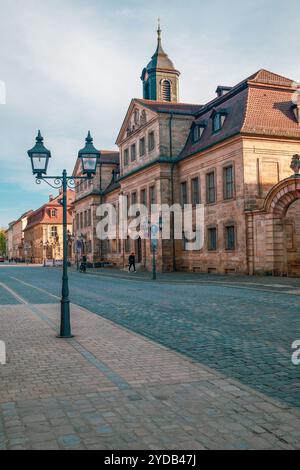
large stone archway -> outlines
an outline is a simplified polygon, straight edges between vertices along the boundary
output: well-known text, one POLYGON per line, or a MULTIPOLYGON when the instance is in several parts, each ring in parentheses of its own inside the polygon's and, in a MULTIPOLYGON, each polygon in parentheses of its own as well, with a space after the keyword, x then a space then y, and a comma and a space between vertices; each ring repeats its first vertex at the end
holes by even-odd
POLYGON ((248 264, 249 274, 269 274, 281 276, 300 276, 300 245, 300 177, 294 176, 282 181, 272 188, 265 200, 263 208, 260 210, 247 213, 247 223, 248 231, 247 235, 248 245, 248 264))

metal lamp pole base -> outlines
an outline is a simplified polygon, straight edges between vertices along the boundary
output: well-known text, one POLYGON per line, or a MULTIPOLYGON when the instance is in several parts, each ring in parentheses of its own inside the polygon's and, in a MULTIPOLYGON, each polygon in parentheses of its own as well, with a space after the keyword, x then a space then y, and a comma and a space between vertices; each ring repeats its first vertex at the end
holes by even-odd
POLYGON ((66 170, 63 170, 62 181, 63 196, 61 201, 63 208, 63 267, 62 286, 61 309, 61 316, 60 335, 58 335, 58 338, 71 338, 74 336, 71 334, 70 311, 69 289, 68 280, 68 249, 67 226, 67 174, 66 170))

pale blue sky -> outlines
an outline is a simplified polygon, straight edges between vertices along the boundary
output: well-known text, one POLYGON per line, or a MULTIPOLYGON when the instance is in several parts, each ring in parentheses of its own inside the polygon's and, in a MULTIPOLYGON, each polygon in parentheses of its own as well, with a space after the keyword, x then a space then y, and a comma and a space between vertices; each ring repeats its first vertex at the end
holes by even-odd
POLYGON ((140 97, 142 92, 140 77, 142 69, 148 62, 156 47, 156 17, 161 16, 164 48, 182 74, 180 81, 181 102, 204 103, 213 97, 218 84, 233 85, 260 69, 265 68, 300 81, 299 44, 300 0, 229 0, 225 1, 189 0, 126 0, 0 0, 0 79, 7 84, 7 105, 0 105, 0 165, 1 169, 0 202, 0 226, 4 226, 30 208, 35 209, 45 201, 50 192, 45 184, 37 186, 34 181, 26 152, 33 144, 37 130, 41 129, 46 145, 53 152, 49 172, 55 174, 66 168, 72 171, 78 150, 82 145, 88 129, 91 129, 97 148, 114 148, 114 143, 131 97, 140 97))

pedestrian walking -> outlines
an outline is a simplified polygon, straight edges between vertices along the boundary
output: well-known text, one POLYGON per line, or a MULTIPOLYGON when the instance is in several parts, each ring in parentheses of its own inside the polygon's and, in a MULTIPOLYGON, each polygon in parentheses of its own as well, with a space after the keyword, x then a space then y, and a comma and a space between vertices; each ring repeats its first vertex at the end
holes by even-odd
POLYGON ((129 265, 128 273, 129 272, 131 272, 131 267, 133 267, 134 273, 136 273, 135 260, 135 254, 133 253, 131 253, 128 259, 129 265))

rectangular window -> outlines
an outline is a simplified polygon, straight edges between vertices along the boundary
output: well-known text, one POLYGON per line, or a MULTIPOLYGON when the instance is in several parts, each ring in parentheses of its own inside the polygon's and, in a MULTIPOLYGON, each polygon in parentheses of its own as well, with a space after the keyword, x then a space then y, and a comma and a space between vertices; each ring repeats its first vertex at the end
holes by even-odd
POLYGON ((155 186, 151 186, 149 189, 149 197, 150 203, 151 205, 156 203, 156 197, 155 190, 155 186))
POLYGON ((181 185, 181 203, 182 207, 186 204, 188 203, 187 192, 187 184, 186 182, 182 182, 181 185))
POLYGON ((52 226, 51 229, 51 236, 54 238, 58 237, 57 236, 57 228, 56 226, 52 226))
POLYGON ((89 209, 88 212, 88 226, 91 226, 91 209, 89 209))
POLYGON ((153 131, 149 133, 148 140, 148 145, 149 151, 150 151, 154 150, 155 144, 155 140, 154 133, 153 131))
POLYGON ((213 203, 216 201, 216 197, 215 178, 215 173, 213 172, 206 174, 207 197, 207 203, 213 203))
POLYGON ((192 179, 192 203, 193 205, 200 204, 200 194, 199 177, 192 179))
POLYGON ((235 248, 235 226, 233 225, 231 226, 226 226, 225 228, 226 250, 234 250, 235 248))
POLYGON ((129 162, 129 151, 130 150, 126 149, 124 151, 124 166, 127 166, 129 162))
POLYGON ((230 199, 234 197, 234 183, 233 170, 233 166, 231 165, 229 166, 224 168, 223 173, 223 177, 224 199, 230 199))
POLYGON ((83 214, 81 211, 80 216, 80 228, 83 228, 83 214))
POLYGON ((141 138, 139 144, 139 149, 140 155, 142 158, 145 154, 145 138, 141 138))
POLYGON ((217 231, 216 227, 213 227, 208 229, 208 250, 211 251, 215 251, 217 248, 217 231))
POLYGON ((128 252, 126 253, 130 252, 130 239, 128 236, 127 239, 125 241, 125 252, 128 252))
POLYGON ((87 211, 84 211, 84 227, 88 226, 87 225, 87 211))
POLYGON ((131 204, 133 205, 137 203, 137 194, 135 191, 133 194, 132 192, 131 199, 131 204))
POLYGON ((80 228, 79 214, 77 212, 76 217, 76 227, 78 231, 80 228))
POLYGON ((147 202, 146 191, 144 188, 142 191, 141 189, 140 198, 141 204, 144 204, 142 205, 147 206, 147 202))
POLYGON ((131 162, 135 161, 136 159, 136 145, 134 144, 132 145, 131 146, 131 162))

